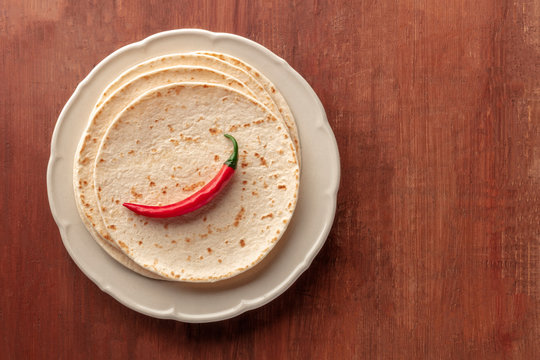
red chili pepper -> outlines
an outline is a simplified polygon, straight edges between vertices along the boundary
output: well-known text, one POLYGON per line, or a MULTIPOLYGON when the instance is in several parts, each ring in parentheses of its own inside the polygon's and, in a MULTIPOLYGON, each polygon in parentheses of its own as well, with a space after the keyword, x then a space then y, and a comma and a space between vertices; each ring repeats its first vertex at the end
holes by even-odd
POLYGON ((209 202, 224 188, 233 175, 235 171, 238 159, 238 146, 234 137, 228 134, 223 135, 232 141, 234 149, 232 154, 224 163, 218 174, 208 183, 198 191, 187 198, 176 203, 162 206, 153 206, 128 203, 123 203, 123 206, 140 215, 156 218, 165 218, 178 216, 195 211, 209 202))

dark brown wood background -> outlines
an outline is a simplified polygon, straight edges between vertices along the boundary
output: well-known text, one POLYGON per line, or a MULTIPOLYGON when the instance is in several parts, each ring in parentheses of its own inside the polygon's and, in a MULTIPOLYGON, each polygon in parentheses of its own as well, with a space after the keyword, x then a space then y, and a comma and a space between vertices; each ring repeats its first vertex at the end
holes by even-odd
POLYGON ((159 358, 362 359, 366 358, 449 359, 534 359, 540 355, 540 6, 537 0, 463 0, 438 2, 425 0, 303 1, 50 1, 0 0, 0 199, 3 211, 0 221, 0 357, 10 359, 37 358, 159 358), (65 251, 48 206, 45 177, 51 135, 59 113, 76 86, 98 62, 115 49, 163 30, 190 27, 235 33, 255 40, 287 60, 312 86, 324 104, 341 153, 342 179, 335 224, 326 244, 310 268, 290 290, 269 305, 228 321, 199 325, 153 319, 129 310, 102 292, 82 274, 65 251))

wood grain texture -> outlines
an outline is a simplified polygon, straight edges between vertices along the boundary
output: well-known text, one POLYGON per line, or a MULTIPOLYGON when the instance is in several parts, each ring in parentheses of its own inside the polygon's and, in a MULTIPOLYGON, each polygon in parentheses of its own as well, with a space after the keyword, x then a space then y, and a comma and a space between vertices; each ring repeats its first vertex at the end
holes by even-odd
POLYGON ((8 359, 138 358, 331 359, 533 359, 540 354, 540 7, 536 0, 491 0, 436 2, 424 0, 342 1, 160 1, 38 1, 0 0, 0 200, 5 212, 0 218, 0 357, 8 359), (51 135, 61 109, 77 85, 96 64, 113 50, 160 31, 190 27, 235 33, 257 41, 288 61, 312 85, 325 107, 340 147, 342 173, 337 216, 329 240, 311 267, 290 290, 269 305, 236 318, 213 324, 193 325, 150 318, 127 309, 102 292, 79 271, 64 249, 47 203, 45 176, 51 135))

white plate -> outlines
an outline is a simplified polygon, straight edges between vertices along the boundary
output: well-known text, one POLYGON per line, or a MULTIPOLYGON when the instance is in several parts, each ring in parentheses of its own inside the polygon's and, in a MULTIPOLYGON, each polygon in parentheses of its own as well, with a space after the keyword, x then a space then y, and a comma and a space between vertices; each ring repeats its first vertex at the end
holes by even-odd
POLYGON ((53 134, 47 176, 48 196, 52 213, 59 228, 64 245, 72 258, 82 271, 105 292, 133 310, 158 318, 167 318, 187 322, 207 322, 227 319, 264 305, 284 292, 307 269, 325 241, 333 223, 340 173, 338 148, 321 103, 309 84, 283 60, 257 43, 235 35, 192 29, 185 29, 159 33, 139 42, 121 48, 99 63, 79 85, 61 112, 53 134), (257 68, 273 82, 286 98, 296 119, 302 148, 302 171, 298 204, 291 223, 283 237, 267 257, 253 269, 234 278, 213 284, 190 284, 153 280, 137 275, 117 263, 101 249, 86 230, 77 212, 72 187, 73 160, 77 145, 94 105, 104 88, 116 77, 131 66, 157 56, 198 50, 209 50, 230 54, 243 60, 257 68))

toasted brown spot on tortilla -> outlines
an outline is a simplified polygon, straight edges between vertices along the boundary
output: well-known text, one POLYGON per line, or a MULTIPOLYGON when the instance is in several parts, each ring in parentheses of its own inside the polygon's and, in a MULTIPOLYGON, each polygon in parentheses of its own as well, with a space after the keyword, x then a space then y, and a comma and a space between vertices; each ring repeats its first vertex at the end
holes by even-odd
POLYGON ((243 182, 242 180, 242 184, 244 184, 244 185, 248 183, 245 179, 243 182))
POLYGON ((203 222, 206 222, 207 221, 207 217, 205 215, 203 218, 203 222))
POLYGON ((172 240, 171 242, 172 244, 176 244, 178 242, 176 240, 172 240))
POLYGON ((148 223, 148 221, 146 221, 142 224, 145 225, 149 224, 148 223))
POLYGON ((239 223, 243 218, 243 216, 245 212, 245 208, 243 207, 241 207, 241 208, 237 214, 236 214, 234 223, 233 224, 236 228, 239 224, 239 223))
POLYGON ((165 194, 168 192, 166 190, 162 190, 162 193, 165 194))
POLYGON ((243 124, 243 127, 249 127, 252 125, 250 123, 247 123, 243 124))
POLYGON ((156 185, 155 182, 151 181, 150 181, 149 185, 150 187, 154 187, 156 185))
POLYGON ((222 260, 220 259, 217 260, 219 261, 217 262, 222 263, 222 260))
POLYGON ((209 128, 209 132, 213 135, 217 134, 218 132, 219 131, 215 128, 209 128))
POLYGON ((170 139, 169 141, 175 145, 176 146, 180 145, 179 144, 179 141, 175 139, 170 139))
POLYGON ((205 258, 201 255, 199 259, 201 260, 205 258))
POLYGON ((156 148, 152 148, 151 151, 153 152, 157 152, 157 149, 156 148))
POLYGON ((211 253, 212 251, 212 249, 211 248, 207 248, 208 253, 211 253))
POLYGON ((240 245, 241 247, 245 247, 245 240, 243 239, 240 240, 240 245))
POLYGON ((149 129, 153 129, 153 125, 151 125, 150 124, 149 129))
POLYGON ((112 240, 110 236, 107 234, 106 233, 103 237, 107 240, 111 241, 112 240))
POLYGON ((225 244, 229 244, 229 241, 227 240, 226 239, 225 244))
POLYGON ((138 198, 142 197, 142 194, 136 192, 135 187, 132 187, 130 191, 131 193, 134 197, 138 198))
POLYGON ((138 244, 139 246, 143 244, 143 242, 142 241, 138 241, 138 244))
POLYGON ((202 181, 189 185, 185 186, 181 189, 184 191, 192 191, 197 188, 204 185, 206 183, 203 181, 202 181))
POLYGON ((280 234, 280 230, 279 229, 275 232, 278 234, 280 234))
POLYGON ((102 157, 99 161, 100 163, 105 162, 105 161, 102 157))
POLYGON ((130 150, 129 149, 128 154, 133 154, 134 152, 134 150, 130 150))
POLYGON ((264 181, 263 186, 265 189, 268 188, 268 184, 265 182, 264 181))
POLYGON ((267 163, 265 159, 263 158, 265 157, 262 157, 259 159, 261 163, 261 165, 266 166, 267 166, 267 163))
POLYGON ((243 163, 245 162, 241 163, 241 167, 244 168, 248 166, 248 163, 243 163))
POLYGON ((120 247, 125 248, 123 249, 129 250, 128 246, 122 241, 119 241, 118 243, 120 247))
POLYGON ((252 191, 252 195, 254 196, 258 196, 258 193, 254 191, 252 191))
POLYGON ((161 97, 162 96, 161 92, 157 92, 156 95, 157 97, 161 97))
POLYGON ((175 130, 169 123, 167 126, 170 132, 174 132, 175 130))
POLYGON ((214 157, 214 159, 216 162, 219 161, 220 158, 219 155, 216 154, 214 157))
POLYGON ((286 189, 286 185, 278 185, 277 188, 280 189, 286 189))
POLYGON ((113 230, 116 230, 116 226, 114 225, 110 225, 106 227, 113 230))
POLYGON ((191 240, 190 238, 185 238, 185 241, 189 243, 191 240))
POLYGON ((273 213, 269 213, 269 214, 262 216, 261 219, 269 218, 273 218, 273 213))
POLYGON ((154 243, 154 246, 157 248, 161 248, 159 249, 163 248, 160 244, 154 243))
POLYGON ((164 224, 163 228, 164 226, 164 229, 168 229, 168 224, 164 224))
POLYGON ((140 140, 136 140, 136 144, 139 144, 140 142, 140 140))
POLYGON ((181 132, 180 135, 179 135, 181 139, 187 141, 191 141, 195 142, 198 141, 199 138, 194 138, 186 136, 184 136, 181 132))

